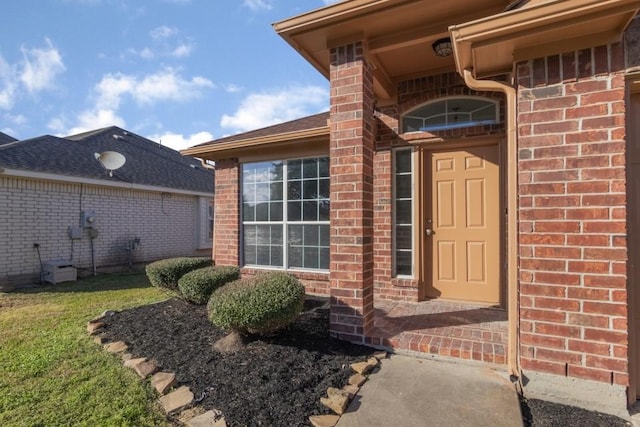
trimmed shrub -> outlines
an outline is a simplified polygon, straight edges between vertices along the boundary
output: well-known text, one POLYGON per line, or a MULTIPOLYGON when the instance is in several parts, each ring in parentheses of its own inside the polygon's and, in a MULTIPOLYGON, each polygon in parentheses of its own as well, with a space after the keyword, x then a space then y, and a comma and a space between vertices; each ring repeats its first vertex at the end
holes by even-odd
POLYGON ((236 280, 240 277, 240 268, 233 266, 210 266, 191 271, 182 276, 178 281, 178 288, 185 300, 192 303, 199 304, 206 304, 214 290, 229 282, 236 280))
POLYGON ((237 332, 262 335, 271 333, 293 322, 302 310, 305 296, 305 289, 298 279, 291 275, 281 272, 260 273, 253 277, 232 282, 214 291, 209 301, 207 308, 210 321, 216 326, 226 330, 232 330, 237 332))
POLYGON ((150 282, 154 286, 164 288, 178 292, 178 280, 185 274, 193 270, 211 265, 213 261, 209 258, 201 257, 181 257, 162 260, 151 263, 146 266, 146 274, 150 282))

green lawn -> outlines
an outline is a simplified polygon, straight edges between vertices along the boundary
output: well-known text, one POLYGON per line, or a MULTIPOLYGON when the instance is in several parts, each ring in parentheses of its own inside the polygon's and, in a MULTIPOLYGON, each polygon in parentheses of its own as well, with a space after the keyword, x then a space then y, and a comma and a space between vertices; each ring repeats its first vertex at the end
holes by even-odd
POLYGON ((130 370, 123 368, 119 358, 101 350, 86 333, 86 322, 108 309, 119 310, 165 299, 167 295, 150 286, 143 274, 125 274, 104 276, 12 293, 0 293, 0 426, 159 426, 168 425, 155 398, 155 392, 130 370))

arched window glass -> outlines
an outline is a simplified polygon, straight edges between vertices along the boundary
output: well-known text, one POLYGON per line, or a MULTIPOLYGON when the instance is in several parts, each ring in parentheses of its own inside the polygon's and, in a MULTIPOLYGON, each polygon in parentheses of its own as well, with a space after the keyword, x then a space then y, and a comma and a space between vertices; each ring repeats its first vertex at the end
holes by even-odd
POLYGON ((484 125, 495 124, 499 122, 498 107, 498 102, 487 98, 466 96, 439 99, 422 105, 403 115, 402 126, 403 133, 412 132, 428 132, 484 125))

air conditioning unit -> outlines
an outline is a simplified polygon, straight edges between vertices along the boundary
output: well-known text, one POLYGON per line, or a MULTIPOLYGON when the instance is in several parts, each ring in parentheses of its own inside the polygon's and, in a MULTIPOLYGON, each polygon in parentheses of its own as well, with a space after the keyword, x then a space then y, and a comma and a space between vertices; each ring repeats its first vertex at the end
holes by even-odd
POLYGON ((68 261, 62 260, 50 260, 43 264, 43 280, 49 283, 54 284, 70 281, 77 281, 77 270, 68 261))

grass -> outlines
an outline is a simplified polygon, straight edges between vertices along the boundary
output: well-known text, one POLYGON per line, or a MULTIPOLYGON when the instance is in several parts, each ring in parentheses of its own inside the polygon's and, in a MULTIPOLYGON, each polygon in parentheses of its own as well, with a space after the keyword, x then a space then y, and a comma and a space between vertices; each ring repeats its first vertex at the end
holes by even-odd
POLYGON ((166 299, 166 294, 150 285, 143 274, 104 276, 6 294, 0 292, 0 426, 169 426, 156 401, 154 391, 138 379, 133 371, 123 368, 120 359, 104 351, 87 336, 86 323, 107 309, 118 310, 166 299))

